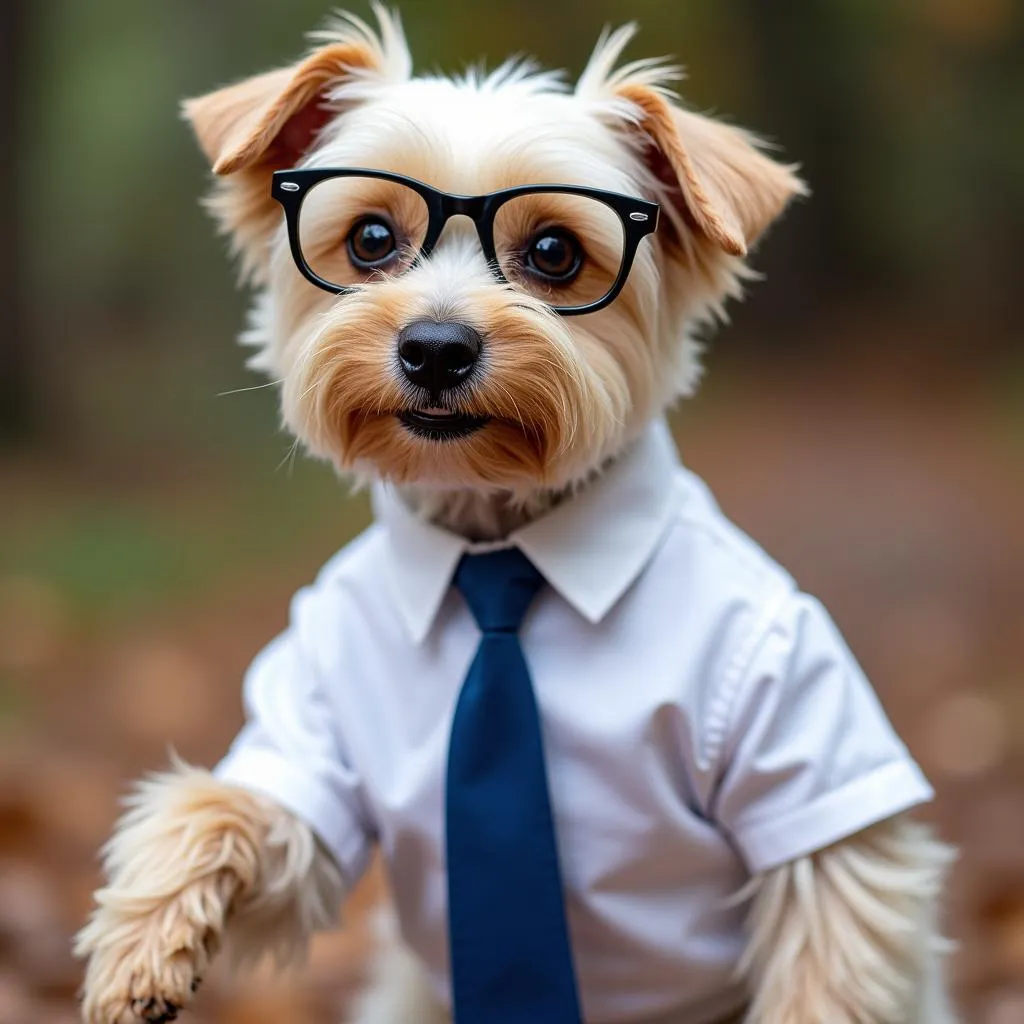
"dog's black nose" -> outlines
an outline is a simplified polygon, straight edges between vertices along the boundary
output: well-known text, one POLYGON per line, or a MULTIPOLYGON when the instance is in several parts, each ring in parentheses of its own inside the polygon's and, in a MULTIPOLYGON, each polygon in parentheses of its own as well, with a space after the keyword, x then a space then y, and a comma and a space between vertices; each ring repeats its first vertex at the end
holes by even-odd
POLYGON ((404 327, 398 336, 398 355, 404 374, 410 382, 429 391, 433 395, 453 388, 468 378, 480 353, 481 341, 477 332, 464 323, 417 320, 404 327))

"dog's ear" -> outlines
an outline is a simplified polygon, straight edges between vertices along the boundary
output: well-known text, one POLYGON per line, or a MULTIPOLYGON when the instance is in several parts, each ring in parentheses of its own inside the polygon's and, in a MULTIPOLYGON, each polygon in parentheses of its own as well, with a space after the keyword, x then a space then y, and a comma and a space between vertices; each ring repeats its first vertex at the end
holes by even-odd
POLYGON ((754 137, 743 130, 674 105, 659 90, 626 81, 617 92, 640 112, 638 127, 648 140, 646 156, 655 174, 682 203, 687 218, 704 235, 729 255, 742 257, 795 196, 807 193, 793 166, 782 165, 764 154, 754 137))
POLYGON ((760 142, 749 132, 682 108, 675 103, 667 84, 683 76, 680 70, 657 60, 643 60, 615 69, 614 64, 636 30, 630 25, 603 35, 577 87, 577 94, 602 103, 605 113, 631 134, 669 204, 669 221, 684 221, 728 255, 742 257, 795 196, 806 194, 806 187, 797 175, 795 167, 777 162, 764 153, 760 142))
POLYGON ((321 105, 330 86, 337 84, 354 70, 372 68, 372 54, 357 45, 335 44, 313 53, 297 65, 259 75, 183 103, 183 111, 216 175, 228 175, 261 164, 274 169, 290 166, 304 154, 331 114, 321 105))
POLYGON ((378 85, 408 79, 412 64, 398 17, 374 3, 379 28, 376 32, 355 16, 342 15, 312 38, 323 44, 296 64, 253 77, 182 103, 183 116, 190 123, 214 173, 220 179, 207 205, 242 258, 243 276, 262 283, 266 242, 278 219, 278 208, 270 196, 270 172, 296 165, 314 143, 320 130, 348 106, 360 102, 378 85))

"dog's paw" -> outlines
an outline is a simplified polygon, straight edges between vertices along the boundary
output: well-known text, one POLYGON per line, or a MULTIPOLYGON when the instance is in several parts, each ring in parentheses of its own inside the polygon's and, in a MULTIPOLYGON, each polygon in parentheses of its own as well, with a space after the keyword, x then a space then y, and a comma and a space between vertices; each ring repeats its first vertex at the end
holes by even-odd
MULTIPOLYGON (((167 1022, 175 1021, 185 1002, 172 1002, 165 996, 148 995, 143 998, 133 998, 132 1010, 135 1015, 135 1019, 147 1022, 147 1024, 167 1024, 167 1022)), ((190 982, 188 997, 196 992, 201 982, 200 978, 196 977, 190 982)))
POLYGON ((82 992, 82 1007, 84 1024, 164 1024, 175 1019, 192 998, 220 942, 223 919, 219 913, 208 916, 194 913, 195 907, 202 904, 201 896, 210 904, 215 893, 207 888, 198 893, 193 889, 135 916, 124 907, 101 906, 78 938, 77 952, 88 958, 82 992))
POLYGON ((161 953, 150 944, 141 943, 126 947, 109 947, 93 954, 88 964, 83 990, 83 1020, 88 1024, 165 1024, 176 1019, 200 985, 195 954, 192 950, 178 948, 170 953, 161 953))

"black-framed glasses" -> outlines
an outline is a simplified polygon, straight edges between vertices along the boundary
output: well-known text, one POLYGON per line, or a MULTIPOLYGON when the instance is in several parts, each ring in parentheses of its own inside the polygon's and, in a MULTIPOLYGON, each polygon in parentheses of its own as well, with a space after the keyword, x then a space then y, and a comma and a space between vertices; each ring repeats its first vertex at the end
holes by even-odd
POLYGON ((272 195, 284 208, 292 257, 301 273, 313 284, 333 294, 344 294, 363 284, 389 279, 430 255, 450 218, 462 215, 474 222, 479 243, 495 277, 542 300, 562 316, 594 312, 613 302, 625 283, 641 240, 657 229, 659 205, 643 199, 582 186, 562 184, 523 185, 477 196, 452 195, 403 175, 369 168, 280 170, 273 174, 272 195))

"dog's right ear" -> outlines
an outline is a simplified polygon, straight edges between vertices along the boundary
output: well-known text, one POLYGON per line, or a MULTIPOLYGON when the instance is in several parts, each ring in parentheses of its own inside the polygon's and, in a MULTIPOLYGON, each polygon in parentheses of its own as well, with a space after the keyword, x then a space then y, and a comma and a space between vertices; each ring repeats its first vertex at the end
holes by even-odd
POLYGON ((270 196, 271 172, 296 165, 310 148, 323 127, 365 92, 358 85, 384 84, 409 78, 411 62, 399 19, 378 4, 373 5, 380 31, 376 32, 355 16, 343 14, 312 38, 324 44, 294 65, 258 75, 182 103, 182 110, 219 181, 207 204, 222 230, 231 236, 235 251, 241 256, 243 277, 261 284, 264 279, 266 245, 280 212, 270 196))

